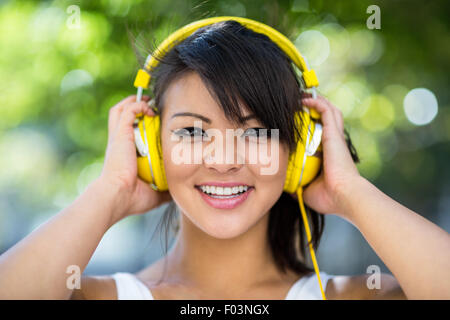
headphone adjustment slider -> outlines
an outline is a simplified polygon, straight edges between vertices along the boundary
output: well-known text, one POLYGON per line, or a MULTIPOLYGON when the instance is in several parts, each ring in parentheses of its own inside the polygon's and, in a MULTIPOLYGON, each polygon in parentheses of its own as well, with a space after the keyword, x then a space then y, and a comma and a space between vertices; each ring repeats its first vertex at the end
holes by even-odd
POLYGON ((311 69, 303 72, 302 74, 305 84, 306 87, 308 88, 317 87, 319 84, 318 79, 314 70, 312 69, 311 69))
POLYGON ((137 88, 141 87, 142 88, 147 89, 149 84, 150 79, 150 75, 143 69, 139 69, 134 82, 134 86, 137 88))

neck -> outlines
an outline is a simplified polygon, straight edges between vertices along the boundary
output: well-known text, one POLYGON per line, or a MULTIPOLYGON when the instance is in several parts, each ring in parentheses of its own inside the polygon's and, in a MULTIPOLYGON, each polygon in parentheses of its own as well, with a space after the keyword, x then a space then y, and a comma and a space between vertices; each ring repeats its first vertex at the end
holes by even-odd
POLYGON ((190 221, 185 215, 181 214, 180 230, 174 245, 168 254, 168 259, 166 275, 169 279, 180 280, 191 285, 213 290, 230 291, 233 286, 242 290, 269 281, 281 279, 282 273, 277 269, 273 259, 267 235, 268 222, 269 214, 264 215, 264 217, 245 233, 230 239, 220 239, 212 237, 201 230, 190 221))

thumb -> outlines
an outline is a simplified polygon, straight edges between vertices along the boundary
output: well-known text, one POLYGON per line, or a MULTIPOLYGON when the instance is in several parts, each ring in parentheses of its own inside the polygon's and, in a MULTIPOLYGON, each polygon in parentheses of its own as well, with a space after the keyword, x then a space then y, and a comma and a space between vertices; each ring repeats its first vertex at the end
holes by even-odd
POLYGON ((328 205, 326 197, 324 193, 324 176, 322 172, 319 176, 310 183, 303 192, 303 197, 304 203, 314 210, 323 213, 327 210, 328 205))

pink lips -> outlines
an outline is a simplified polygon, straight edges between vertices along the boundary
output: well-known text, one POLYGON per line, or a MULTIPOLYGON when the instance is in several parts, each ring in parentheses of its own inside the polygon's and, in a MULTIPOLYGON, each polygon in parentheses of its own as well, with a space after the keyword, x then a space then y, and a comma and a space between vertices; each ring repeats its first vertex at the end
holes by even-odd
POLYGON ((232 187, 237 186, 244 185, 249 187, 247 191, 238 196, 231 198, 220 199, 218 198, 214 198, 203 192, 202 192, 200 188, 196 188, 206 203, 211 206, 218 209, 232 209, 238 206, 244 202, 253 190, 254 188, 247 185, 248 184, 231 182, 226 183, 222 182, 208 182, 200 184, 202 185, 216 186, 223 187, 232 187))

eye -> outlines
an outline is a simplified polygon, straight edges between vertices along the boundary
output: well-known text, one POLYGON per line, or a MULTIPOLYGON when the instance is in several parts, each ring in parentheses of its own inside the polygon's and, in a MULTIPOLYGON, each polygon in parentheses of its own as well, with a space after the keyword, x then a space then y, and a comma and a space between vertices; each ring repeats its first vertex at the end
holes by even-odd
POLYGON ((203 137, 207 137, 207 135, 205 131, 200 128, 196 127, 188 127, 180 129, 179 129, 173 132, 176 134, 180 136, 187 136, 197 138, 203 137))
POLYGON ((243 135, 245 137, 249 137, 253 138, 264 137, 270 138, 270 130, 265 128, 248 128, 250 129, 246 129, 243 135))

